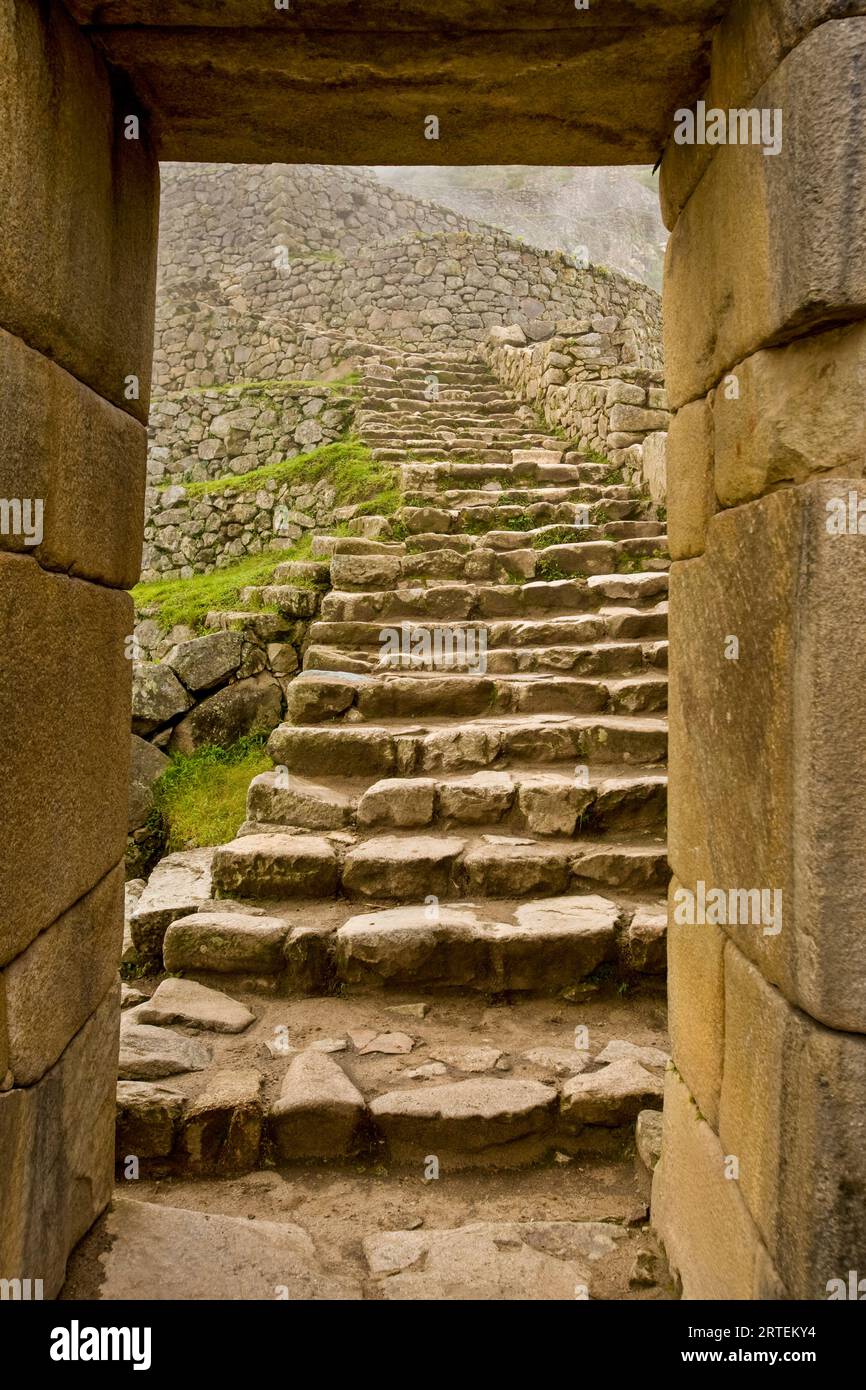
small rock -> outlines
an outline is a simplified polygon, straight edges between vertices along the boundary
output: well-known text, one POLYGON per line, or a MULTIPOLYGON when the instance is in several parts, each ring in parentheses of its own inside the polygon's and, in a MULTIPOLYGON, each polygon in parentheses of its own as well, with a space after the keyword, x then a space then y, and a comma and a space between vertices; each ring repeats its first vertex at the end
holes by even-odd
POLYGON ((429 1011, 429 1004, 425 1002, 412 1003, 388 1006, 386 1011, 391 1013, 413 1017, 422 1019, 426 1017, 429 1011))
POLYGON ((632 1060, 649 1069, 664 1069, 670 1059, 669 1054, 660 1049, 649 1047, 641 1047, 625 1040, 611 1040, 595 1060, 599 1063, 605 1064, 623 1059, 632 1060))
POLYGON ((577 1075, 564 1084, 561 1099, 561 1118, 567 1128, 589 1125, 620 1126, 634 1121, 643 1108, 660 1108, 663 1095, 663 1082, 633 1060, 623 1059, 610 1063, 598 1071, 577 1075))
POLYGON ((377 1035, 360 1050, 363 1055, 378 1053, 388 1055, 403 1055, 410 1052, 414 1045, 414 1039, 404 1033, 397 1032, 377 1035))
POLYGON ((128 1014, 121 1016, 120 1049, 118 1077, 123 1080, 156 1080, 175 1074, 206 1069, 211 1059, 210 1049, 197 1039, 191 1039, 169 1029, 130 1022, 128 1014))
POLYGON ((548 1047, 537 1047, 523 1054, 524 1059, 559 1076, 572 1076, 584 1071, 592 1058, 589 1052, 566 1048, 548 1047))
POLYGON ((662 1111, 657 1110, 641 1110, 637 1117, 636 1126, 636 1146, 639 1157, 649 1171, 653 1172, 661 1156, 663 1119, 662 1111))
POLYGON ((501 1051, 491 1048, 460 1049, 461 1048, 438 1048, 431 1056, 451 1067, 460 1071, 470 1073, 482 1073, 492 1070, 497 1064, 502 1056, 501 1051))
POLYGON ((164 1025, 178 1023, 194 1028, 224 1033, 240 1033, 255 1021, 255 1015, 245 1006, 222 992, 185 979, 169 977, 160 983, 150 1000, 140 1005, 135 1012, 135 1021, 145 1024, 164 1025))
POLYGON ((126 1010, 147 1001, 147 995, 141 991, 124 983, 121 986, 121 1010, 126 1010))
POLYGON ((376 1029, 358 1029, 356 1030, 349 1030, 348 1036, 354 1047, 359 1052, 378 1035, 376 1029))
POLYGON ((629 1276, 629 1285, 634 1286, 652 1287, 658 1283, 657 1271, 657 1261, 652 1251, 642 1249, 637 1252, 635 1261, 629 1276))
POLYGON ((280 1097, 271 1109, 270 1125, 278 1154, 282 1159, 343 1157, 351 1148, 354 1135, 365 1109, 363 1097, 339 1065, 327 1054, 310 1049, 299 1054, 291 1063, 283 1082, 280 1097))
POLYGON ((347 1039, 325 1038, 317 1040, 307 1045, 313 1051, 329 1054, 347 1050, 347 1039))
POLYGON ((402 1072, 401 1076, 406 1079, 415 1080, 422 1080, 431 1079, 438 1076, 446 1074, 447 1069, 444 1063, 436 1061, 421 1066, 414 1069, 410 1069, 402 1072))

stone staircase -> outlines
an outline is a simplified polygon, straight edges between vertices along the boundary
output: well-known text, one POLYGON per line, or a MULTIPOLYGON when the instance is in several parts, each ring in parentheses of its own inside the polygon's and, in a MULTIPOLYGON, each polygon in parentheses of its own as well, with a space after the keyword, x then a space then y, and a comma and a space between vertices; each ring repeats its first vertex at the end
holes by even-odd
MULTIPOLYGON (((368 367, 360 424, 364 439, 400 470, 404 504, 392 518, 359 517, 344 535, 316 538, 313 560, 281 566, 272 584, 243 596, 250 605, 313 616, 302 673, 289 685, 287 717, 268 742, 275 768, 252 781, 245 820, 231 844, 167 858, 159 865, 130 918, 141 955, 173 976, 129 1003, 121 1036, 118 1154, 140 1153, 148 1177, 227 1179, 262 1166, 327 1162, 383 1171, 394 1182, 481 1170, 492 1211, 526 1213, 513 1175, 547 1170, 561 1201, 534 1201, 527 1227, 573 1252, 581 1228, 607 1224, 613 1283, 586 1276, 591 1297, 664 1297, 664 1274, 646 1233, 646 1171, 655 1159, 665 1048, 664 995, 667 544, 663 525, 606 464, 585 460, 539 428, 526 407, 510 400, 483 364, 454 358, 385 355, 368 367), (631 1170, 637 1116, 643 1125, 641 1178, 631 1170), (556 1210, 557 1240, 541 1217, 556 1210), (152 1047, 165 1059, 148 1071, 152 1047)), ((409 1260, 383 1272, 368 1255, 366 1297, 470 1297, 469 1292, 397 1292, 409 1260)), ((442 1222, 458 1245, 476 1207, 456 1200, 442 1222)))

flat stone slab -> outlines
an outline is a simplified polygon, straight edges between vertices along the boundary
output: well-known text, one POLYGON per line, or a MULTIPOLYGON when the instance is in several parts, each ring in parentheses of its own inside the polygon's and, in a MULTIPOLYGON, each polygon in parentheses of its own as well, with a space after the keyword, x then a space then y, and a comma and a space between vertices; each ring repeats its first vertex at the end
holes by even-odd
POLYGON ((323 1300, 348 1300, 362 1297, 360 1288, 352 1278, 326 1272, 311 1238, 300 1226, 199 1212, 118 1198, 83 1243, 78 1258, 94 1259, 98 1270, 98 1284, 87 1296, 100 1300, 170 1301, 323 1300))
MULTIPOLYGON (((532 1081, 478 1078, 441 1085, 393 1091, 381 1095, 370 1103, 370 1112, 389 1144, 393 1159, 409 1161, 438 1154, 474 1156, 494 1151, 507 1160, 505 1149, 518 1141, 545 1135, 552 1129, 557 1093, 553 1087, 532 1081)), ((524 1154, 515 1147, 514 1160, 522 1162, 524 1154)))
POLYGON ((608 1043, 595 1059, 597 1063, 603 1064, 623 1060, 632 1060, 649 1070, 664 1069, 671 1059, 669 1054, 659 1048, 637 1045, 626 1040, 617 1040, 608 1043))
POLYGON ((376 1282, 380 1296, 388 1300, 569 1301, 593 1296, 594 1269, 629 1239, 624 1228, 601 1222, 516 1222, 512 1223, 478 1223, 450 1230, 381 1232, 364 1238, 362 1244, 370 1275, 376 1282))
POLYGON ((279 898, 332 896, 336 891, 338 876, 338 860, 333 847, 327 839, 312 835, 255 834, 243 836, 217 849, 213 861, 213 884, 219 892, 259 898, 279 898))
POLYGON ((289 925, 281 919, 236 913, 200 912, 173 922, 166 933, 164 948, 164 966, 169 971, 190 970, 230 973, 246 971, 265 974, 279 973, 285 966, 284 945, 289 933, 289 925))
POLYGON ((308 1049, 293 1059, 283 1080, 280 1096, 270 1110, 270 1129, 279 1157, 285 1160, 313 1158, 323 1159, 344 1157, 351 1149, 354 1136, 365 1109, 364 1098, 340 1066, 329 1053, 308 1049))
POLYGON ((221 992, 189 980, 178 978, 167 978, 160 983, 150 1000, 138 1005, 130 1015, 138 1023, 158 1025, 184 1024, 190 1027, 224 1033, 238 1033, 244 1031, 255 1019, 255 1015, 245 1006, 221 992))
POLYGON ((166 1028, 136 1023, 127 1012, 121 1019, 118 1077, 122 1080, 158 1080, 169 1076, 186 1072, 204 1070, 210 1063, 211 1051, 204 1043, 166 1028))
POLYGON ((196 911, 200 904, 211 896, 211 869, 214 852, 212 848, 173 853, 160 861, 154 869, 129 918, 131 934, 135 948, 143 957, 152 957, 160 954, 166 929, 172 921, 196 911))
POLYGON ((566 1129, 580 1128, 585 1125, 618 1126, 633 1123, 641 1109, 661 1108, 663 1093, 663 1083, 661 1078, 648 1071, 633 1059, 621 1059, 610 1063, 598 1071, 577 1075, 564 1084, 561 1097, 561 1120, 566 1129))
POLYGON ((592 1059, 590 1053, 576 1049, 540 1046, 523 1053, 525 1060, 557 1076, 574 1076, 584 1071, 592 1059))

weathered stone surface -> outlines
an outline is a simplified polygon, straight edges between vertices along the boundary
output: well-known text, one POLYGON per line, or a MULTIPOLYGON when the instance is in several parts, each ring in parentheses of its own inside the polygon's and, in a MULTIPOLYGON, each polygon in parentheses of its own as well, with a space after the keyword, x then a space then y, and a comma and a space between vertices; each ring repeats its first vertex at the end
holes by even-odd
POLYGON ((571 895, 524 903, 517 907, 514 916, 518 926, 530 932, 548 933, 563 929, 567 930, 572 951, 579 945, 583 947, 583 959, 578 963, 572 955, 572 967, 576 967, 582 976, 587 975, 612 954, 621 911, 616 903, 600 896, 586 895, 571 895))
POLYGON ((579 1074, 564 1084, 561 1101, 561 1115, 563 1123, 570 1129, 579 1129, 586 1125, 619 1126, 634 1122, 640 1110, 662 1104, 663 1084, 659 1078, 646 1070, 636 1061, 623 1058, 609 1063, 598 1071, 579 1074))
POLYGON ((507 774, 483 771, 464 778, 458 778, 441 784, 439 792, 439 805, 442 818, 452 819, 462 824, 494 824, 509 808, 514 800, 515 790, 513 781, 507 774))
POLYGON ((719 1140, 724 1153, 736 1154, 739 1164, 739 1188, 789 1296, 801 1299, 826 1299, 828 1282, 857 1266, 854 1256, 860 1234, 866 1227, 866 1156, 863 1144, 863 1097, 866 1092, 866 1037, 826 1029, 792 1006, 763 977, 730 940, 725 947, 725 1000, 724 1067, 719 1116, 719 1140))
POLYGON ((204 1090, 186 1108, 179 1138, 179 1151, 186 1169, 194 1175, 233 1175, 249 1171, 257 1165, 262 1135, 263 1115, 261 1096, 262 1076, 255 1069, 243 1068, 236 1070, 220 1070, 209 1076, 204 1090))
POLYGON ((661 1155, 663 1126, 663 1112, 656 1110, 641 1110, 637 1117, 635 1136, 637 1153, 649 1173, 654 1171, 661 1155))
POLYGON ((166 932, 164 946, 165 968, 170 971, 199 970, 227 973, 248 971, 267 974, 279 972, 285 965, 283 951, 290 927, 280 918, 216 912, 201 912, 174 920, 166 932))
POLYGON ((149 663, 135 662, 133 673, 132 719, 134 733, 143 734, 154 732, 188 709, 192 703, 190 696, 169 666, 159 663, 149 663))
POLYGON ((69 1042, 98 1007, 116 977, 123 923, 123 868, 119 866, 41 935, 4 970, 6 1027, 8 1061, 16 1085, 31 1085, 57 1062, 69 1042))
POLYGON ((288 688, 286 703, 286 719, 288 723, 298 725, 312 724, 337 717, 350 708, 355 699, 357 682, 348 677, 335 676, 328 673, 310 672, 296 678, 288 688))
POLYGON ((667 967, 667 912, 663 907, 657 910, 650 908, 639 908, 634 914, 625 932, 621 945, 622 956, 628 967, 640 973, 653 974, 663 974, 667 967))
POLYGON ((241 663, 242 655, 242 635, 237 632, 219 632, 192 639, 174 646, 164 659, 164 663, 172 668, 189 691, 198 692, 212 688, 237 670, 241 663))
MULTIPOLYGON (((676 1065, 705 1118, 714 1127, 718 1125, 718 1111, 722 1077, 724 1038, 724 963, 725 934, 720 928, 709 923, 691 926, 671 922, 668 929, 668 1028, 676 1065)), ((680 885, 676 878, 671 884, 671 904, 680 885)))
POLYGON ((172 1153, 178 1120, 184 1109, 185 1101, 181 1092, 157 1083, 140 1081, 121 1081, 117 1083, 116 1150, 116 1161, 122 1164, 127 1157, 151 1158, 166 1157, 172 1153))
POLYGON ((347 854, 343 871, 343 884, 347 892, 373 898, 410 898, 430 895, 447 896, 452 893, 457 862, 465 844, 459 839, 431 836, 379 836, 353 847, 347 854))
POLYGON ((131 737, 131 753, 128 822, 128 829, 132 831, 144 825, 154 805, 152 790, 153 784, 169 765, 169 759, 159 748, 134 734, 131 737))
POLYGON ((384 984, 411 983, 418 985, 430 983, 465 985, 484 975, 472 945, 479 929, 476 914, 469 909, 441 907, 435 913, 422 906, 408 906, 353 916, 338 930, 336 941, 337 966, 340 978, 350 985, 373 986, 384 984))
POLYGON ((251 897, 307 897, 332 896, 337 886, 338 866, 335 852, 328 840, 314 836, 298 836, 273 834, 243 836, 218 849, 213 859, 213 883, 218 892, 229 894, 238 892, 251 897))
POLYGON ((279 1157, 286 1160, 309 1158, 341 1158, 351 1151, 355 1134, 364 1112, 364 1099, 343 1070, 327 1053, 308 1049, 293 1060, 284 1078, 279 1099, 271 1108, 269 1126, 279 1157))
POLYGON ((386 1138, 393 1161, 416 1161, 433 1152, 454 1166, 471 1165, 478 1160, 495 1165, 510 1166, 537 1156, 552 1128, 557 1092, 551 1087, 535 1081, 477 1079, 415 1089, 387 1092, 370 1103, 370 1113, 386 1138))
POLYGON ((384 1232, 365 1237, 363 1247, 370 1274, 376 1281, 381 1296, 388 1300, 463 1300, 478 1301, 573 1300, 581 1287, 592 1298, 597 1265, 629 1238, 623 1228, 607 1223, 513 1222, 509 1223, 476 1223, 450 1230, 384 1232))
POLYGON ((305 778, 267 771, 252 779, 247 798, 247 813, 250 820, 320 830, 340 829, 350 821, 353 809, 353 801, 333 787, 313 782, 305 778))
POLYGON ((543 1046, 531 1049, 524 1054, 526 1060, 556 1076, 565 1077, 576 1075, 584 1070, 591 1060, 590 1053, 576 1049, 543 1046))
POLYGON ((3 1175, 3 1200, 0 1204, 0 1263, 4 1278, 43 1278, 45 1297, 54 1297, 61 1287, 68 1253, 107 1204, 112 1190, 115 1105, 115 1080, 119 990, 113 986, 99 1007, 71 1042, 55 1066, 35 1085, 0 1093, 0 1171, 3 1175))
POLYGON ((605 1064, 621 1060, 632 1060, 648 1070, 663 1070, 670 1059, 669 1054, 658 1048, 637 1045, 629 1041, 616 1039, 608 1043, 595 1059, 596 1062, 605 1064))
POLYGON ((4 850, 0 860, 0 964, 7 962, 122 861, 125 849, 129 747, 129 664, 124 654, 126 636, 132 629, 132 606, 129 596, 41 570, 32 558, 0 554, 0 627, 2 631, 3 679, 0 683, 0 822, 4 827, 4 850))
POLYGON ((488 1047, 468 1048, 440 1046, 431 1051, 432 1058, 444 1063, 455 1070, 467 1073, 485 1073, 492 1070, 503 1055, 500 1049, 488 1047))
POLYGON ((724 389, 715 392, 712 409, 715 461, 715 489, 721 504, 728 507, 753 499, 783 483, 801 483, 817 473, 834 472, 843 477, 862 477, 866 447, 866 425, 856 405, 866 386, 866 330, 859 324, 805 338, 783 347, 756 353, 737 364, 738 396, 732 399, 724 389))
POLYGON ((395 779, 382 779, 374 784, 361 797, 358 807, 359 824, 392 826, 396 828, 408 828, 428 825, 432 821, 435 807, 436 783, 431 779, 395 779))
POLYGON ((268 733, 279 724, 282 707, 282 693, 278 682, 269 673, 262 673, 226 686, 201 701, 174 728, 169 746, 171 752, 190 753, 199 747, 210 744, 222 747, 229 747, 243 737, 255 733, 268 733))
POLYGON ((168 925, 177 918, 186 916, 208 902, 211 895, 211 867, 214 851, 209 848, 171 854, 162 859, 153 871, 130 916, 130 929, 135 947, 143 958, 152 958, 161 955, 163 939, 168 925))
POLYGON ((40 544, 27 543, 23 535, 0 533, 0 548, 27 553, 44 567, 117 587, 130 586, 138 580, 140 568, 140 520, 143 503, 147 440, 145 428, 19 339, 0 329, 0 372, 4 426, 0 449, 0 475, 3 498, 40 499, 42 507, 40 544))
POLYGON ((73 1267, 71 1287, 84 1297, 115 1301, 266 1300, 285 1298, 293 1301, 353 1299, 360 1296, 359 1288, 352 1279, 327 1272, 309 1235, 298 1225, 232 1217, 118 1198, 77 1254, 73 1267), (86 1266, 92 1258, 100 1271, 95 1281, 86 1266))
POLYGON ((747 1300, 787 1296, 778 1282, 769 1292, 771 1262, 743 1199, 738 1182, 728 1179, 724 1151, 710 1125, 705 1121, 675 1067, 666 1072, 662 1153, 654 1174, 652 1193, 652 1222, 663 1243, 670 1268, 681 1277, 685 1300, 747 1300))
POLYGON ((190 1027, 223 1033, 241 1033, 254 1021, 255 1015, 244 1005, 221 992, 191 981, 178 978, 166 978, 159 984, 150 999, 135 1010, 135 1020, 141 1023, 158 1025, 183 1024, 190 1027))
POLYGON ((684 405, 672 416, 667 437, 667 496, 669 549, 672 560, 687 559, 702 554, 705 548, 707 528, 717 506, 715 491, 714 466, 713 417, 708 400, 699 400, 684 405))
POLYGON ((403 1033, 396 1032, 390 1033, 377 1034, 358 1049, 362 1054, 404 1055, 410 1052, 415 1044, 413 1038, 403 1033))
MULTIPOLYGON (((7 7, 0 33, 1 101, 9 134, 0 157, 0 186, 3 190, 5 255, 0 285, 0 321, 6 329, 58 363, 80 381, 146 424, 150 374, 157 232, 158 174, 146 120, 142 119, 138 140, 124 139, 124 120, 130 99, 116 87, 103 58, 64 10, 36 10, 17 2, 7 7), (139 376, 138 399, 129 399, 125 393, 129 373, 139 376)), ((126 482, 133 494, 141 485, 142 477, 126 482)), ((129 518, 140 515, 131 495, 129 518)), ((112 494, 111 525, 117 520, 112 494)), ((137 519, 128 536, 133 540, 137 519)))
POLYGON ((121 1080, 158 1080, 165 1077, 186 1072, 203 1070, 210 1063, 211 1051, 205 1044, 169 1029, 136 1023, 129 1013, 122 1015, 118 1075, 121 1080))
POLYGON ((767 158, 758 144, 718 148, 675 226, 668 247, 666 265, 666 365, 668 390, 674 407, 705 393, 722 374, 751 353, 806 328, 853 315, 866 296, 866 262, 850 253, 850 243, 863 244, 858 230, 866 223, 866 195, 857 180, 852 185, 851 169, 857 167, 858 143, 853 129, 838 129, 838 113, 848 109, 851 87, 866 51, 866 25, 860 17, 820 25, 785 58, 748 105, 785 113, 782 156, 767 158), (849 236, 840 240, 836 230, 843 221, 849 236), (704 306, 700 315, 689 312, 696 302, 704 306))
MULTIPOLYGON (((866 765, 862 691, 849 673, 866 663, 866 627, 861 620, 866 583, 866 551, 858 534, 828 534, 828 505, 848 498, 849 484, 839 478, 788 489, 717 515, 710 524, 706 556, 672 567, 670 862, 683 887, 766 892, 757 920, 722 927, 790 1000, 829 1026, 866 1032, 866 941, 858 924, 866 887, 858 769, 866 765), (732 634, 739 640, 739 660, 726 659, 732 634), (739 815, 730 816, 731 789, 737 788, 739 815)), ((752 915, 751 905, 735 901, 736 914, 752 915)))

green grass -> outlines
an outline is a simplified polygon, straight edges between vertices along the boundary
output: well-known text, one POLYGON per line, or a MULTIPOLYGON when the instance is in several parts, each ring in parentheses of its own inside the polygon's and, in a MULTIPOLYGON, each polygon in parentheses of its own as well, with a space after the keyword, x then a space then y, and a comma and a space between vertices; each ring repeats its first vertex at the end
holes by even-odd
POLYGON ((265 734, 247 736, 229 749, 207 746, 190 755, 174 755, 171 765, 160 777, 154 788, 155 806, 163 821, 167 834, 166 852, 170 852, 222 844, 234 837, 245 816, 247 790, 253 777, 273 766, 264 750, 265 734))
POLYGON ((205 575, 197 575, 187 579, 159 580, 140 583, 131 591, 137 613, 145 609, 157 609, 153 615, 161 628, 167 632, 178 623, 200 631, 207 612, 241 608, 240 590, 246 586, 265 584, 270 581, 277 566, 285 561, 308 559, 311 551, 311 536, 307 533, 291 548, 250 556, 205 575))
POLYGON ((371 449, 352 435, 343 440, 319 447, 289 459, 241 474, 189 484, 186 488, 187 496, 193 498, 230 491, 239 496, 259 490, 266 482, 274 481, 279 485, 300 483, 311 484, 325 479, 334 489, 338 506, 361 504, 362 513, 387 515, 395 511, 401 502, 396 470, 390 465, 373 460, 371 449))

